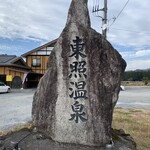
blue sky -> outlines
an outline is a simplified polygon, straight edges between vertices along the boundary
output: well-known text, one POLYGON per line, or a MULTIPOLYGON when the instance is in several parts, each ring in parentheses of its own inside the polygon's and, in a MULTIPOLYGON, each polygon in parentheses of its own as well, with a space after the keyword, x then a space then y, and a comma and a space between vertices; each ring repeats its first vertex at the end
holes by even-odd
MULTIPOLYGON (((12 54, 18 56, 58 37, 62 31, 65 25, 68 11, 71 0, 64 0, 66 1, 58 0, 53 1, 47 0, 8 0, 1 0, 0 7, 0 54, 12 54)), ((150 18, 149 20, 150 11, 149 7, 150 5, 150 1, 148 0, 141 1, 139 0, 108 0, 108 25, 107 23, 108 31, 108 39, 110 42, 119 52, 126 61, 127 62, 127 66, 126 70, 145 69, 150 68, 150 18), (120 12, 125 5, 127 1, 129 2, 126 7, 115 21, 111 27, 114 17, 117 17, 120 12)), ((88 5, 91 18, 91 24, 94 29, 101 33, 101 25, 102 23, 100 17, 96 17, 91 13, 92 11, 93 4, 97 6, 98 2, 101 9, 103 6, 103 0, 89 0, 88 5)), ((100 12, 99 15, 103 15, 100 12)))

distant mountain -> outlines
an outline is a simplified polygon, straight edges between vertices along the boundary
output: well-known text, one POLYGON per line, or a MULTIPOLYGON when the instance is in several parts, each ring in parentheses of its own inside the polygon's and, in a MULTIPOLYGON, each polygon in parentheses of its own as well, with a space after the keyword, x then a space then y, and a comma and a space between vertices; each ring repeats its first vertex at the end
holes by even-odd
POLYGON ((137 69, 133 71, 150 71, 150 68, 146 69, 137 69))

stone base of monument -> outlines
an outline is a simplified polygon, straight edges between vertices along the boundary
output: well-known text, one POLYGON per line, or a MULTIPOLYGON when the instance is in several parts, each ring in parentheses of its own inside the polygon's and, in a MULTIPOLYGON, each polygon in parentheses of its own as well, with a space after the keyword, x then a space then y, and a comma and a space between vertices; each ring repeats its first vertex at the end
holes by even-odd
POLYGON ((71 144, 59 143, 52 140, 46 137, 40 133, 34 131, 34 132, 27 129, 22 129, 22 130, 9 134, 3 137, 0 137, 0 150, 11 150, 9 149, 18 150, 60 150, 136 150, 136 145, 133 139, 129 134, 125 134, 125 133, 122 129, 120 130, 113 130, 112 133, 113 136, 112 143, 108 144, 104 147, 94 147, 86 146, 75 144, 71 144))

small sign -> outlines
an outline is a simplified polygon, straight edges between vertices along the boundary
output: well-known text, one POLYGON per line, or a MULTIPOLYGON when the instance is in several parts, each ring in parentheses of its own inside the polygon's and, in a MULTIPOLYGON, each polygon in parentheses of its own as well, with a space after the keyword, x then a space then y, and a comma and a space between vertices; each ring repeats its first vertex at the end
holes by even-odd
POLYGON ((12 75, 7 75, 6 77, 6 81, 12 81, 12 75))
POLYGON ((102 26, 102 30, 106 30, 107 28, 107 24, 103 24, 102 26))

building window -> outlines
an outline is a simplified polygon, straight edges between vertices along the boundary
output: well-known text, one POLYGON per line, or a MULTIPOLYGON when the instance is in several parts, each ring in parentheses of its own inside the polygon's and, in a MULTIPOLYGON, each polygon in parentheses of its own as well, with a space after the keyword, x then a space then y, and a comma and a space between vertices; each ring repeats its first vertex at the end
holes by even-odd
POLYGON ((41 65, 40 58, 36 58, 32 60, 32 66, 35 67, 40 67, 41 65))

